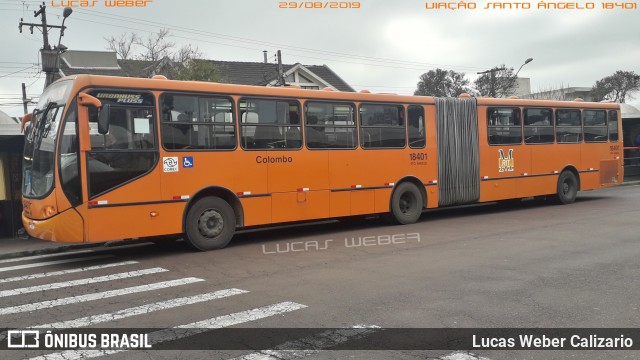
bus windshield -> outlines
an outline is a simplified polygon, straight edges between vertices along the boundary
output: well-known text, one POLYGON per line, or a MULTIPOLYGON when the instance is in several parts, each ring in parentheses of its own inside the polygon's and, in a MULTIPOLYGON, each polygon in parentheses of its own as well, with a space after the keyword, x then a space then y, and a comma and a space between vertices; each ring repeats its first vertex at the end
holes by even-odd
POLYGON ((54 184, 54 169, 57 134, 66 102, 73 84, 72 80, 65 80, 48 87, 41 96, 36 108, 33 112, 33 117, 25 132, 25 141, 23 161, 23 185, 22 192, 24 197, 31 198, 41 198, 50 193, 54 184))

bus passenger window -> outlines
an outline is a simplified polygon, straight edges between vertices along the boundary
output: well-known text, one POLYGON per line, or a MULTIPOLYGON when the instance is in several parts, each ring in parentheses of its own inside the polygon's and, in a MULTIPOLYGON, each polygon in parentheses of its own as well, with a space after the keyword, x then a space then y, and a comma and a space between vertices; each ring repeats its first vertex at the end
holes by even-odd
POLYGON ((582 129, 581 114, 579 109, 558 109, 556 112, 556 135, 557 143, 578 143, 582 142, 582 129))
POLYGON ((608 133, 606 119, 606 110, 583 110, 584 126, 584 136, 585 142, 608 142, 608 133))
POLYGON ((490 145, 513 145, 522 143, 522 131, 520 109, 518 108, 492 108, 487 109, 488 141, 490 145))
POLYGON ((299 105, 296 101, 284 100, 244 99, 240 100, 241 128, 241 142, 244 149, 259 149, 263 150, 278 149, 300 149, 302 142, 300 127, 300 122, 299 105))
POLYGON ((526 144, 543 144, 554 143, 555 138, 554 134, 553 113, 552 109, 526 108, 524 111, 524 138, 526 144))
POLYGON ((306 146, 310 149, 355 149, 357 141, 355 118, 355 107, 353 104, 337 103, 313 102, 307 102, 305 105, 305 129, 306 146))
POLYGON ((407 115, 408 113, 408 128, 409 144, 411 148, 424 148, 426 144, 425 135, 424 108, 421 106, 412 105, 408 107, 407 115))
POLYGON ((233 104, 231 99, 223 97, 198 96, 170 94, 165 94, 161 96, 162 108, 162 132, 163 146, 168 150, 196 149, 209 150, 233 150, 236 146, 236 141, 233 111, 233 104))
POLYGON ((360 109, 360 141, 362 148, 404 148, 406 145, 406 141, 404 111, 404 107, 401 105, 361 104, 360 109))

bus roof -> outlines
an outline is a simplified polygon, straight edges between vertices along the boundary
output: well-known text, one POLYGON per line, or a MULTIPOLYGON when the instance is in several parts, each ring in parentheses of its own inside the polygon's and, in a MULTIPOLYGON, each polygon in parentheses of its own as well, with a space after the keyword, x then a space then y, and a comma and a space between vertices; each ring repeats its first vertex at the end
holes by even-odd
MULTIPOLYGON (((59 80, 71 79, 75 80, 76 89, 81 89, 92 86, 98 86, 118 88, 124 87, 149 90, 199 92, 242 95, 267 96, 276 96, 294 98, 353 101, 369 101, 395 103, 435 104, 435 97, 429 96, 415 96, 388 94, 379 94, 364 92, 349 92, 321 90, 302 89, 295 87, 272 87, 243 85, 196 81, 184 81, 161 79, 103 76, 97 75, 86 75, 82 74, 65 77, 59 80)), ((562 101, 554 100, 537 100, 529 99, 477 97, 478 105, 522 106, 573 107, 593 108, 620 109, 620 104, 603 102, 562 101)))

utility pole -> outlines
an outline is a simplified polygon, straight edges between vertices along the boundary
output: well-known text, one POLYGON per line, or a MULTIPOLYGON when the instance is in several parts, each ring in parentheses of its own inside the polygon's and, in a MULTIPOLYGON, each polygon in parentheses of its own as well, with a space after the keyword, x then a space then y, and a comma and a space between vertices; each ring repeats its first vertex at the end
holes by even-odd
POLYGON ((503 66, 501 67, 495 67, 489 70, 488 70, 481 72, 476 73, 479 74, 483 74, 490 73, 490 96, 492 97, 496 97, 496 77, 495 73, 498 71, 506 70, 507 69, 503 66))
POLYGON ((25 83, 22 83, 22 98, 24 110, 24 115, 28 114, 28 109, 27 105, 29 101, 26 96, 26 88, 25 83))
POLYGON ((41 16, 41 24, 29 23, 25 23, 22 18, 19 24, 20 33, 22 33, 22 26, 29 26, 32 35, 34 27, 40 28, 43 36, 43 48, 40 50, 42 63, 42 69, 46 75, 45 88, 53 82, 56 73, 59 72, 60 66, 60 62, 59 55, 67 49, 59 43, 56 47, 52 48, 49 42, 49 29, 55 28, 60 29, 60 38, 62 37, 66 28, 64 25, 66 18, 72 13, 72 9, 69 7, 65 8, 63 12, 63 21, 62 25, 51 25, 47 24, 46 13, 46 7, 43 2, 38 11, 34 11, 34 17, 41 16))
POLYGON ((278 80, 280 84, 280 86, 285 86, 285 81, 283 67, 282 63, 281 50, 278 50, 277 52, 278 68, 278 80))

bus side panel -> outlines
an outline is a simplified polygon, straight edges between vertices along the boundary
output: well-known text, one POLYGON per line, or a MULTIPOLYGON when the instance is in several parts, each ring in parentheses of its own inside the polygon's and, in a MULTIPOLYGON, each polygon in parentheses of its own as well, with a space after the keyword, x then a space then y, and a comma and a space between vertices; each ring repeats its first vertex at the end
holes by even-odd
POLYGON ((136 237, 145 237, 181 233, 182 231, 182 219, 185 203, 183 202, 176 202, 174 203, 136 205, 131 205, 124 207, 111 207, 93 208, 88 210, 91 214, 89 227, 88 242, 97 242, 113 240, 126 239, 136 237), (151 213, 157 213, 158 215, 154 217, 151 213), (114 219, 110 221, 104 221, 104 219, 114 219))
POLYGON ((328 152, 324 151, 296 150, 298 151, 268 151, 268 157, 276 159, 286 160, 286 162, 268 163, 269 180, 268 189, 272 196, 272 223, 326 218, 330 216, 329 194, 327 190, 329 185, 328 152))
MULTIPOLYGON (((370 214, 375 212, 375 190, 360 190, 356 191, 351 191, 351 211, 350 215, 359 215, 370 214)), ((387 209, 388 212, 388 206, 387 209)))
POLYGON ((389 212, 390 208, 390 200, 392 192, 392 188, 387 188, 383 189, 376 189, 374 197, 375 197, 375 213, 382 213, 389 212))
MULTIPOLYGON (((371 186, 372 172, 378 171, 375 168, 368 168, 364 150, 359 148, 354 150, 337 150, 329 151, 329 179, 330 189, 335 190, 344 190, 346 191, 337 191, 347 193, 349 197, 348 203, 340 194, 331 197, 341 199, 340 204, 350 206, 342 211, 350 215, 369 214, 374 213, 375 209, 374 203, 375 199, 375 195, 373 191, 355 189, 356 185, 363 187, 371 186), (355 190, 347 190, 353 188, 355 190)), ((336 205, 331 204, 332 213, 339 213, 336 205)))
POLYGON ((248 226, 263 225, 271 223, 271 204, 272 200, 270 196, 264 196, 262 197, 256 197, 242 198, 241 203, 243 207, 244 217, 244 226, 248 226))
POLYGON ((581 190, 591 190, 599 188, 601 184, 600 175, 603 160, 616 159, 610 155, 609 143, 582 143, 582 167, 578 170, 585 171, 590 171, 590 169, 598 170, 598 172, 580 173, 581 180, 581 190))
POLYGON ((557 193, 557 182, 559 173, 566 163, 567 159, 557 156, 557 147, 560 145, 550 144, 547 145, 529 145, 532 149, 532 175, 536 175, 539 176, 533 179, 536 184, 538 191, 531 196, 547 195, 557 193))
MULTIPOLYGON (((234 151, 163 152, 162 157, 176 157, 179 163, 178 172, 163 172, 161 188, 162 194, 162 200, 170 200, 177 196, 186 195, 192 197, 198 192, 209 187, 218 187, 227 189, 235 194, 248 192, 252 195, 265 196, 257 198, 263 200, 252 200, 242 199, 245 225, 253 225, 269 223, 271 217, 271 200, 268 194, 268 163, 258 162, 267 159, 267 151, 247 151, 237 150, 234 151), (193 165, 189 168, 185 168, 183 162, 186 156, 192 157, 193 165)), ((182 214, 178 220, 182 221, 182 214)))
POLYGON ((330 192, 330 217, 340 217, 347 216, 351 215, 351 196, 350 191, 340 191, 336 192, 330 192))
POLYGON ((278 193, 272 194, 272 223, 328 218, 330 211, 329 198, 329 191, 324 190, 320 191, 296 192, 278 193))

